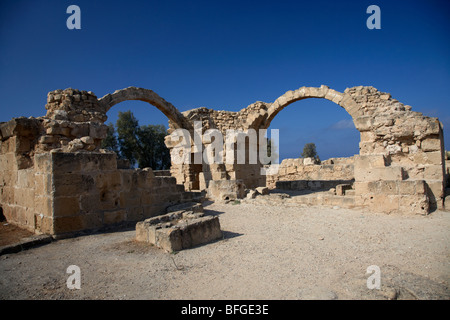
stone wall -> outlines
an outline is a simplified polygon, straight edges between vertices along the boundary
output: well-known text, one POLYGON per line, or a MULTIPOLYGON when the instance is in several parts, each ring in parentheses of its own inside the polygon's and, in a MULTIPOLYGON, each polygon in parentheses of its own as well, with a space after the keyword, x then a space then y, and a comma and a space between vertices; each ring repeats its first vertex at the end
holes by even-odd
MULTIPOLYGON (((313 159, 286 159, 282 161, 277 175, 267 176, 267 185, 271 188, 302 191, 300 190, 321 191, 332 189, 341 184, 351 184, 354 191, 350 201, 343 201, 341 205, 362 206, 374 211, 389 213, 400 213, 404 212, 416 214, 426 214, 438 205, 432 197, 433 193, 428 182, 424 180, 424 176, 410 176, 406 168, 391 160, 391 156, 365 156, 357 155, 350 158, 329 159, 320 163, 314 163, 313 159)), ((433 165, 422 165, 424 171, 432 169, 433 165)))
POLYGON ((53 233, 57 234, 90 229, 96 229, 126 222, 136 222, 165 212, 166 207, 184 201, 190 200, 183 187, 176 184, 175 177, 155 176, 151 168, 139 169, 117 169, 116 157, 115 153, 71 153, 55 152, 51 153, 53 186, 55 186, 53 194, 53 233))
POLYGON ((74 89, 66 89, 53 91, 48 94, 46 107, 47 113, 45 117, 42 117, 42 123, 44 134, 39 139, 39 151, 49 151, 55 149, 60 149, 63 151, 72 152, 80 150, 93 151, 99 149, 102 140, 106 137, 107 131, 107 126, 103 124, 107 119, 106 112, 106 108, 99 103, 97 97, 91 92, 82 91, 74 89))
POLYGON ((98 137, 92 129, 100 127, 91 122, 67 122, 76 130, 88 130, 87 132, 59 131, 65 120, 49 120, 46 118, 17 118, 0 125, 1 140, 0 145, 0 206, 7 221, 37 233, 58 235, 86 230, 96 230, 111 226, 142 220, 165 212, 166 207, 177 203, 199 198, 199 194, 185 191, 183 185, 176 185, 176 179, 163 172, 156 177, 151 169, 118 169, 115 153, 94 150, 88 146, 100 144, 101 138, 93 144, 84 144, 74 152, 67 148, 72 142, 77 140, 77 133, 82 135, 91 133, 98 137), (56 129, 50 130, 44 126, 55 121, 56 129), (46 143, 51 138, 52 143, 46 143))
MULTIPOLYGON (((182 164, 178 165, 172 164, 171 169, 171 174, 176 178, 178 183, 184 185, 187 190, 207 190, 210 180, 238 180, 243 179, 247 188, 252 188, 260 186, 265 183, 265 177, 260 175, 260 164, 250 164, 247 162, 244 164, 232 163, 234 164, 218 163, 207 164, 203 161, 200 163, 194 163, 194 158, 198 156, 202 157, 201 152, 195 149, 193 137, 191 143, 192 160, 190 164, 182 164)), ((187 129, 192 137, 197 133, 203 136, 207 130, 216 129, 220 131, 225 139, 227 130, 245 129, 248 117, 254 112, 259 112, 259 108, 266 106, 261 102, 253 104, 239 112, 220 111, 204 108, 204 107, 183 112, 182 115, 192 124, 187 129), (196 123, 201 125, 194 128, 196 123)), ((170 135, 166 139, 166 146, 172 150, 176 150, 176 143, 171 142, 170 135)), ((211 142, 204 139, 202 141, 202 150, 205 150, 211 142)), ((171 121, 169 121, 169 133, 176 129, 176 125, 171 121)), ((249 144, 246 144, 246 154, 248 155, 249 144)), ((224 149, 224 157, 226 156, 225 147, 224 149)))
MULTIPOLYGON (((134 222, 163 213, 167 207, 182 202, 196 199, 199 195, 192 192, 185 192, 183 185, 177 185, 175 177, 155 176, 150 168, 142 169, 117 169, 115 153, 106 153, 78 152, 74 153, 60 152, 51 152, 34 155, 34 167, 15 171, 7 162, 8 173, 2 172, 3 181, 1 203, 3 213, 8 221, 35 232, 58 235, 86 230, 96 230, 111 226, 134 222), (10 177, 11 181, 6 181, 5 177, 10 177)), ((3 165, 6 157, 2 154, 0 158, 3 165)))
POLYGON ((446 170, 445 178, 446 176, 445 180, 445 184, 447 189, 450 188, 450 160, 446 160, 445 163, 445 172, 446 170))
POLYGON ((426 180, 420 179, 412 179, 408 176, 408 172, 405 168, 390 161, 389 157, 380 156, 357 156, 355 159, 355 181, 354 185, 356 201, 359 205, 365 206, 374 211, 389 213, 399 212, 417 214, 428 214, 432 208, 436 203, 429 197, 433 195, 426 180))
POLYGON ((314 190, 335 188, 337 184, 350 183, 354 182, 354 169, 353 164, 354 160, 351 156, 350 158, 332 158, 321 162, 315 161, 311 158, 284 159, 281 163, 277 175, 266 175, 266 185, 270 188, 276 188, 284 185, 279 183, 285 181, 296 181, 296 187, 289 186, 289 189, 302 190, 309 189, 314 190))
POLYGON ((40 131, 40 121, 34 119, 18 118, 0 125, 1 140, 0 145, 1 150, 0 155, 0 204, 4 215, 9 222, 34 231, 36 223, 35 218, 35 208, 38 207, 42 214, 47 215, 49 208, 46 199, 46 195, 48 184, 46 167, 34 167, 34 149, 36 145, 40 131))

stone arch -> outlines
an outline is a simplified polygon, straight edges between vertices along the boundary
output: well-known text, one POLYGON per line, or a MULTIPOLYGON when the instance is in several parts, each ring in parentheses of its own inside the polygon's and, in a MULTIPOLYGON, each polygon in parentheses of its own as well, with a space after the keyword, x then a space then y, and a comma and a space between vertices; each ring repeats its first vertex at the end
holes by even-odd
POLYGON ((297 101, 309 98, 323 98, 338 104, 348 112, 352 118, 356 127, 355 119, 362 115, 363 113, 354 99, 348 94, 339 92, 335 90, 331 89, 324 85, 320 87, 302 87, 296 90, 287 92, 278 98, 270 105, 266 108, 266 112, 258 114, 255 116, 248 119, 246 127, 250 128, 265 129, 269 127, 271 122, 279 112, 289 105, 297 101))
POLYGON ((129 87, 120 90, 116 90, 114 93, 106 95, 98 100, 99 104, 103 107, 105 113, 115 105, 121 102, 129 100, 138 100, 147 102, 154 106, 167 116, 167 117, 173 124, 177 128, 190 128, 190 124, 180 112, 179 110, 170 103, 165 100, 153 91, 148 89, 133 87, 129 87))
POLYGON ((442 126, 437 118, 428 117, 419 112, 414 112, 411 107, 393 99, 389 93, 381 92, 371 86, 360 86, 348 88, 342 93, 323 85, 319 87, 302 87, 296 90, 287 92, 271 103, 255 103, 240 111, 241 116, 248 115, 243 129, 267 129, 272 121, 279 112, 292 103, 307 98, 322 98, 332 101, 345 109, 351 116, 356 128, 360 133, 359 155, 355 156, 354 167, 355 189, 356 198, 359 203, 372 209, 387 212, 403 211, 403 203, 415 213, 425 214, 436 208, 442 208, 444 203, 444 184, 443 135, 442 126))

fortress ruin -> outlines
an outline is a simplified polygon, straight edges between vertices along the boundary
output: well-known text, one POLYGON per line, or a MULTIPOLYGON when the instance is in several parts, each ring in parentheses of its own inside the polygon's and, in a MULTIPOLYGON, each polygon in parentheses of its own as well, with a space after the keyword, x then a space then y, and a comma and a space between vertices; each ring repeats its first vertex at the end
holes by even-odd
MULTIPOLYGON (((271 103, 257 102, 237 112, 223 111, 201 108, 181 112, 151 90, 133 87, 116 91, 99 99, 93 93, 74 89, 56 90, 48 93, 45 117, 16 118, 0 124, 0 207, 7 221, 37 233, 61 235, 135 222, 166 213, 166 208, 182 202, 201 201, 207 190, 210 196, 223 200, 224 193, 215 193, 211 188, 228 184, 237 198, 245 196, 245 190, 264 186, 287 190, 332 190, 319 197, 309 197, 310 204, 336 204, 350 207, 361 206, 376 212, 426 215, 436 209, 445 209, 445 156, 442 125, 437 118, 427 117, 372 87, 359 86, 347 89, 342 93, 323 85, 319 87, 303 87, 286 93, 271 103), (277 174, 266 176, 260 174, 262 164, 212 164, 202 163, 172 164, 169 172, 126 168, 117 159, 115 153, 100 149, 101 142, 107 135, 106 114, 115 104, 128 100, 139 100, 147 102, 163 112, 169 120, 169 134, 180 127, 194 134, 194 121, 201 121, 203 132, 209 129, 217 129, 224 134, 229 129, 250 130, 267 129, 278 113, 291 103, 308 98, 322 98, 334 102, 349 113, 360 135, 359 154, 351 158, 331 159, 318 164, 308 159, 287 159, 283 161, 277 174)), ((167 138, 166 146, 176 152, 177 145, 167 138)), ((191 156, 195 158, 197 150, 192 146, 191 156)))

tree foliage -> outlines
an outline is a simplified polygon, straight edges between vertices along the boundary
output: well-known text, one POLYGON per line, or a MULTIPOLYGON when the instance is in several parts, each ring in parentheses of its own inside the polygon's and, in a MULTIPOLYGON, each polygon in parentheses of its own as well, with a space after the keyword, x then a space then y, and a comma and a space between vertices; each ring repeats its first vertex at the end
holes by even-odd
POLYGON ((128 159, 133 167, 136 163, 138 154, 141 153, 140 146, 138 139, 139 125, 138 121, 134 116, 130 110, 125 112, 119 112, 118 117, 116 124, 118 137, 118 141, 120 148, 120 153, 122 157, 128 159))
POLYGON ((319 159, 316 149, 316 145, 313 143, 306 143, 304 147, 301 156, 303 158, 312 158, 319 159))
POLYGON ((125 112, 120 112, 116 124, 116 128, 111 122, 108 126, 107 136, 102 142, 102 148, 108 149, 116 152, 119 158, 128 159, 133 167, 137 164, 138 168, 150 167, 155 170, 161 170, 170 168, 170 152, 164 143, 164 139, 167 134, 167 131, 164 125, 145 125, 139 126, 138 121, 130 110, 125 112))
POLYGON ((113 123, 109 123, 108 126, 107 134, 106 138, 102 141, 101 146, 101 148, 106 149, 113 151, 117 154, 119 155, 120 153, 119 145, 117 139, 116 131, 113 123))
MULTIPOLYGON (((278 152, 277 147, 274 140, 270 138, 267 137, 266 139, 267 143, 267 155, 268 157, 272 157, 274 159, 278 158, 279 156, 278 152)), ((271 164, 271 163, 272 162, 268 163, 271 164)))
POLYGON ((139 148, 140 152, 137 156, 137 160, 139 164, 139 167, 150 167, 156 170, 167 169, 170 165, 170 152, 164 143, 164 139, 167 134, 166 128, 162 125, 146 125, 140 127, 138 133, 139 148))

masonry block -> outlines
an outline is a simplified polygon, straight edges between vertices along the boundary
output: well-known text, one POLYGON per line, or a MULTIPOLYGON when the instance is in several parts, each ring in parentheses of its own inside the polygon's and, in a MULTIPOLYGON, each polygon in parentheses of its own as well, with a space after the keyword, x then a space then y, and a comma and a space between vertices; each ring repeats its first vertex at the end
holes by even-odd
POLYGON ((170 252, 177 251, 213 241, 222 237, 219 219, 217 216, 203 216, 203 212, 183 211, 177 211, 145 220, 136 224, 136 240, 149 243, 170 252))
POLYGON ((441 140, 438 138, 430 138, 423 140, 421 143, 421 149, 426 152, 433 151, 437 151, 441 150, 441 140))
POLYGON ((208 193, 208 197, 215 200, 230 200, 243 199, 245 196, 245 188, 242 180, 212 180, 209 182, 208 193))
POLYGON ((81 231, 86 230, 92 230, 101 228, 103 226, 103 222, 102 215, 98 213, 93 213, 91 214, 81 214, 74 216, 66 216, 54 217, 53 222, 53 227, 54 234, 72 233, 81 231))
POLYGON ((54 198, 53 206, 54 212, 54 217, 65 217, 72 216, 76 215, 80 213, 80 208, 79 197, 73 197, 67 196, 69 197, 58 197, 54 198))
POLYGON ((404 172, 402 167, 397 166, 389 167, 374 167, 370 168, 370 167, 364 169, 359 166, 357 168, 355 165, 355 181, 366 181, 389 180, 403 180, 404 176, 404 172))
POLYGON ((126 210, 117 210, 113 211, 108 211, 104 212, 104 214, 103 223, 107 225, 121 223, 127 220, 127 215, 126 210))

